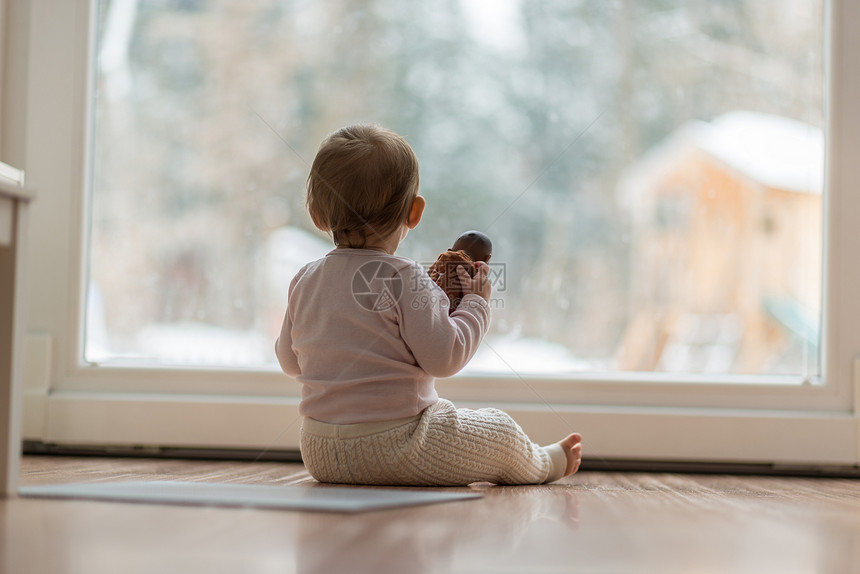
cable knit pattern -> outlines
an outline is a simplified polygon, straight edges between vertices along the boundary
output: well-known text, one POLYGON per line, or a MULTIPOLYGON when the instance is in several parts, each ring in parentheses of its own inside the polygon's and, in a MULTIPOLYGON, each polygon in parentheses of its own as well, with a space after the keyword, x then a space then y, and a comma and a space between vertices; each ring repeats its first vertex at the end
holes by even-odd
POLYGON ((390 423, 364 423, 348 425, 334 425, 306 419, 302 429, 301 446, 303 460, 310 474, 320 482, 374 485, 455 486, 484 481, 500 484, 535 484, 554 481, 562 477, 566 464, 566 457, 562 449, 556 445, 541 447, 531 441, 516 422, 508 414, 496 409, 458 409, 449 401, 441 399, 418 416, 390 423))

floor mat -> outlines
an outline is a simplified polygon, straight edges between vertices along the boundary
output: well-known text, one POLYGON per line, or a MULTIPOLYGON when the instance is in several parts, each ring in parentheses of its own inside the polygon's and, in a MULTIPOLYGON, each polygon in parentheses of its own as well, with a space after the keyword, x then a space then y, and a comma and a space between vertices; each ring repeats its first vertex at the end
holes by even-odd
POLYGON ((256 507, 278 509, 329 512, 358 512, 481 498, 481 494, 475 493, 389 488, 338 487, 323 485, 291 486, 271 486, 169 481, 134 481, 109 483, 79 483, 20 487, 18 492, 21 497, 63 498, 190 505, 256 507))

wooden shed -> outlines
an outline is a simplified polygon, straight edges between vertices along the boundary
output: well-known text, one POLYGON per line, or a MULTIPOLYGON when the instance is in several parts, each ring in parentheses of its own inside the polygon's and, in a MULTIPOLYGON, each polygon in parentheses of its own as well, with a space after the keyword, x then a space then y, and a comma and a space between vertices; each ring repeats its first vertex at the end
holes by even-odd
POLYGON ((695 122, 684 126, 625 173, 619 188, 620 203, 631 207, 631 315, 617 356, 618 368, 629 370, 724 373, 810 374, 817 372, 821 288, 822 230, 823 140, 821 129, 790 119, 760 113, 740 111, 723 115, 710 122, 695 122))

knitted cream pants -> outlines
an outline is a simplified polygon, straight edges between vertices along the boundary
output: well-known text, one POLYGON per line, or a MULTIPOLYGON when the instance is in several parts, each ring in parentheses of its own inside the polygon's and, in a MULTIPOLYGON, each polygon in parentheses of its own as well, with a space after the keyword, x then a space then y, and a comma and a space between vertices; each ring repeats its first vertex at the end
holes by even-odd
POLYGON ((566 455, 559 445, 541 447, 532 442, 514 420, 502 411, 490 408, 476 410, 458 409, 449 401, 442 399, 415 417, 393 421, 340 425, 324 423, 306 417, 302 422, 301 450, 304 463, 311 475, 321 482, 376 485, 393 485, 452 486, 484 481, 500 484, 535 484, 555 481, 561 478, 566 467, 566 455))

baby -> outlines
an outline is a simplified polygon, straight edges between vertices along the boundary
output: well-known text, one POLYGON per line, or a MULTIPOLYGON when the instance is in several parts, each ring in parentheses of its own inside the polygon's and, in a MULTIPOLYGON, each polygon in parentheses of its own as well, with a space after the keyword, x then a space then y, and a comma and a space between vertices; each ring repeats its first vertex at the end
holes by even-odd
POLYGON ((571 434, 559 442, 543 447, 533 443, 511 417, 498 409, 463 409, 438 396, 433 378, 451 376, 464 367, 476 351, 490 324, 488 265, 479 261, 473 278, 461 267, 456 270, 464 293, 458 309, 449 315, 447 297, 418 263, 395 255, 397 247, 422 218, 426 200, 419 193, 419 168, 413 150, 400 135, 378 126, 349 126, 330 135, 321 143, 307 182, 307 207, 315 226, 331 234, 336 247, 324 257, 303 267, 291 282, 283 325, 275 347, 281 369, 301 382, 301 453, 308 472, 320 482, 377 485, 463 485, 483 481, 499 484, 533 484, 551 482, 577 472, 581 457, 581 435, 571 434))

